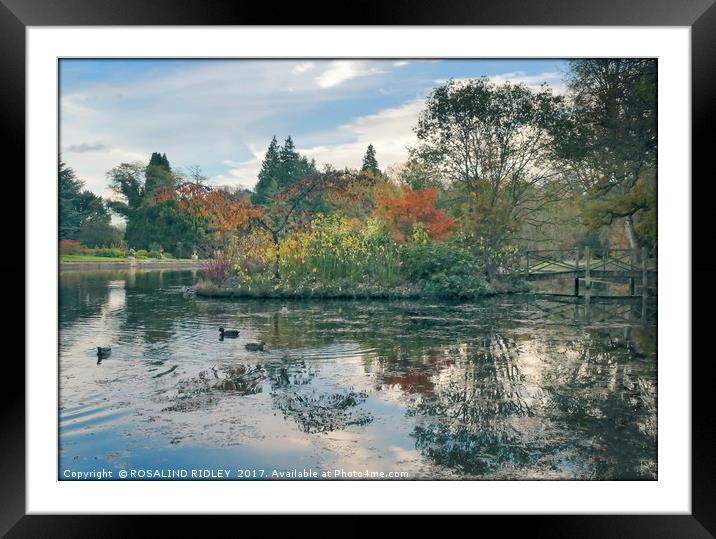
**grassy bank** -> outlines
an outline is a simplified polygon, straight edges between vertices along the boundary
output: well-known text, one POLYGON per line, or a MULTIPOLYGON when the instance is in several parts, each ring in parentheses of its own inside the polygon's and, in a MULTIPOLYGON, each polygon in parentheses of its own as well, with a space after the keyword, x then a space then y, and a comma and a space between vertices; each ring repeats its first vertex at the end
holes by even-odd
MULTIPOLYGON (((95 262, 103 263, 130 262, 129 257, 108 257, 95 255, 79 254, 66 254, 62 253, 58 256, 61 263, 66 262, 76 262, 81 263, 86 262, 97 263, 95 262)), ((156 263, 195 262, 199 263, 201 262, 190 259, 181 259, 167 258, 163 259, 153 258, 142 258, 136 260, 138 264, 147 263, 147 262, 156 263)))

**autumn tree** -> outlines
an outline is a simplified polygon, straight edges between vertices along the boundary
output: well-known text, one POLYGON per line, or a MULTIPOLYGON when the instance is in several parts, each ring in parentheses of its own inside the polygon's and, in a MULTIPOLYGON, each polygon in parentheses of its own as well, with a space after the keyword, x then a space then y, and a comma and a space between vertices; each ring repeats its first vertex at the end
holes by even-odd
POLYGON ((130 163, 123 163, 112 169, 107 173, 111 189, 116 193, 117 198, 109 202, 110 209, 127 220, 126 238, 130 246, 137 249, 151 249, 159 246, 178 256, 189 256, 203 235, 196 232, 195 223, 185 220, 185 215, 178 211, 178 201, 174 194, 177 187, 181 182, 181 178, 170 169, 168 160, 164 154, 154 153, 148 166, 140 162, 130 163))
POLYGON ((375 215, 388 225, 392 231, 396 241, 406 242, 411 239, 416 224, 420 224, 431 239, 436 240, 444 240, 455 230, 457 223, 453 218, 436 209, 437 189, 427 189, 420 191, 414 190, 407 186, 401 186, 401 196, 395 197, 379 197, 376 203, 375 215))
POLYGON ((323 172, 315 172, 291 183, 275 195, 271 207, 260 216, 252 218, 252 224, 266 231, 270 236, 275 248, 274 274, 276 279, 280 279, 280 256, 278 247, 282 239, 292 231, 308 225, 315 213, 313 208, 329 194, 340 194, 345 197, 349 197, 358 191, 355 186, 371 184, 376 180, 373 176, 349 171, 338 171, 329 169, 323 172))
POLYGON ((190 182, 184 182, 178 186, 174 193, 166 193, 164 196, 176 199, 179 211, 185 220, 191 223, 196 238, 201 237, 210 254, 213 250, 227 244, 226 238, 246 230, 254 219, 259 218, 263 215, 264 210, 257 206, 252 205, 241 192, 233 192, 227 189, 213 188, 205 184, 190 182))
POLYGON ((356 184, 374 182, 373 176, 342 171, 329 170, 325 172, 316 172, 290 183, 274 195, 270 205, 261 206, 250 203, 244 197, 232 195, 226 191, 214 189, 204 185, 185 184, 180 188, 178 196, 180 210, 195 218, 201 220, 212 233, 242 234, 256 229, 266 233, 274 247, 274 277, 280 280, 280 253, 278 248, 281 241, 294 230, 308 226, 315 213, 313 209, 316 199, 324 197, 329 193, 342 193, 347 196, 354 191, 356 184))
POLYGON ((412 157, 426 163, 444 179, 463 193, 465 212, 471 218, 465 222, 477 237, 482 238, 488 270, 494 265, 489 253, 497 252, 509 242, 524 222, 539 224, 535 217, 557 191, 534 188, 556 180, 557 176, 550 162, 553 152, 552 139, 564 116, 563 97, 555 96, 546 86, 534 91, 523 84, 495 84, 485 78, 465 81, 451 81, 431 92, 415 130, 419 143, 411 150, 412 157))

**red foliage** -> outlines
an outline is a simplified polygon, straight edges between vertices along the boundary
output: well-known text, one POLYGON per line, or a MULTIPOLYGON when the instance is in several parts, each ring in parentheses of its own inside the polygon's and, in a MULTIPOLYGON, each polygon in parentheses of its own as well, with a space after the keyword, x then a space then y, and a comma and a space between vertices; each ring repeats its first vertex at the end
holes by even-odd
POLYGON ((208 278, 213 282, 219 284, 225 281, 229 274, 231 267, 231 260, 226 254, 218 253, 216 257, 208 260, 203 263, 203 268, 208 278))
POLYGON ((416 191, 406 186, 402 186, 402 194, 398 197, 377 197, 374 214, 388 224, 393 232, 396 241, 405 242, 410 240, 415 223, 421 223, 432 240, 443 240, 448 238, 455 228, 457 221, 436 208, 437 189, 428 189, 416 191))
POLYGON ((81 254, 84 252, 84 248, 80 244, 79 240, 72 240, 66 239, 59 241, 59 252, 65 254, 81 254))

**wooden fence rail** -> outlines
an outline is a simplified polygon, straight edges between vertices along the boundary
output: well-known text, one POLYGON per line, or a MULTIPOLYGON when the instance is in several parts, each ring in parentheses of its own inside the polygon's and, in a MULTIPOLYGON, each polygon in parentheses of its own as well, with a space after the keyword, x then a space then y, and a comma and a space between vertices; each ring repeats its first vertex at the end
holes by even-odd
POLYGON ((525 252, 524 265, 520 271, 530 280, 536 280, 574 277, 574 296, 579 296, 580 280, 584 281, 586 294, 590 294, 593 282, 629 282, 629 296, 635 296, 637 281, 641 288, 642 296, 646 298, 651 288, 655 288, 657 268, 657 250, 639 249, 616 249, 594 250, 587 247, 583 249, 557 250, 537 250, 525 252))

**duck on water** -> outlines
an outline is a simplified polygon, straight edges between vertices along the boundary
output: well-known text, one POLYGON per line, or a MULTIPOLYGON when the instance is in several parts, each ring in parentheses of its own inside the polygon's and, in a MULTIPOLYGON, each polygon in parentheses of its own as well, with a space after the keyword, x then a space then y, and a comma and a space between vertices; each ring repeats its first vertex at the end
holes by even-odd
POLYGON ((220 337, 221 339, 226 338, 237 338, 239 335, 239 330, 226 330, 222 327, 220 327, 219 330, 220 337))

